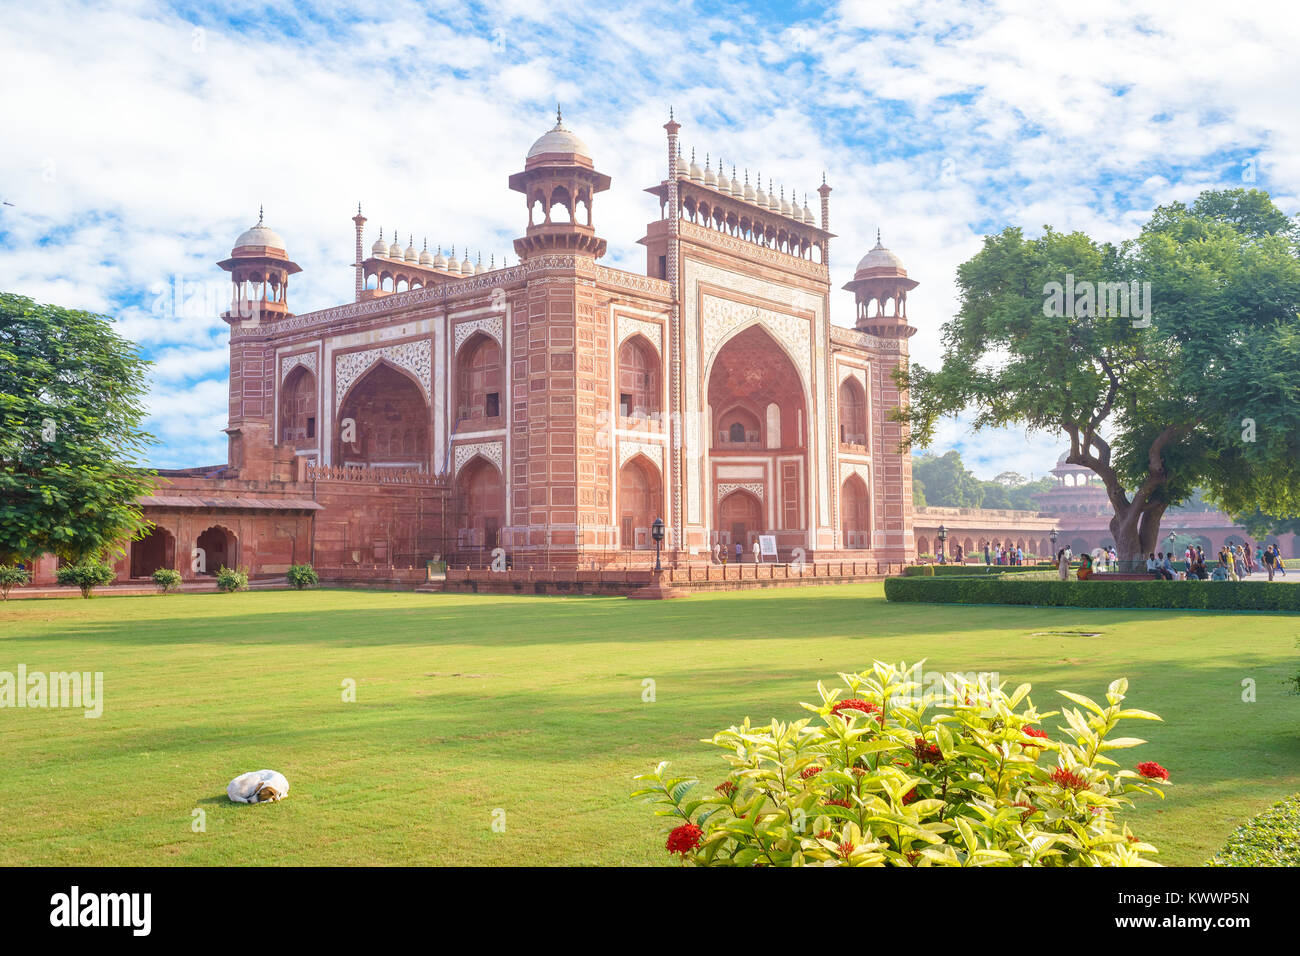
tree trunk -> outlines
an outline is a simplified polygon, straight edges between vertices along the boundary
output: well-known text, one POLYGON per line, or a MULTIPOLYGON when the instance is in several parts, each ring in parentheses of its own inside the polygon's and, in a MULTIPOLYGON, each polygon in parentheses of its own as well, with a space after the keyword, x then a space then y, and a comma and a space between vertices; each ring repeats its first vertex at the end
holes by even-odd
POLYGON ((1141 572, 1146 570, 1146 560, 1148 555, 1156 551, 1159 538, 1160 522, 1166 506, 1162 503, 1148 503, 1144 508, 1131 503, 1122 508, 1113 506, 1115 512, 1109 524, 1114 538, 1117 555, 1117 570, 1124 572, 1141 572))

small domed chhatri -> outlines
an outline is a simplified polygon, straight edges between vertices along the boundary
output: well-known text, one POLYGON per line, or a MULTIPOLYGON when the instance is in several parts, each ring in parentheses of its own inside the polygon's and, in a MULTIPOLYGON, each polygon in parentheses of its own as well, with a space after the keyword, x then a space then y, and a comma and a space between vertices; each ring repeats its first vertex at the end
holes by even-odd
POLYGON ((906 294, 918 285, 917 281, 909 278, 900 258, 883 245, 878 229, 876 245, 858 262, 853 279, 842 288, 855 292, 857 311, 856 328, 881 337, 911 337, 917 330, 907 323, 906 294))
POLYGON ((278 233, 265 225, 263 211, 260 207, 257 223, 239 235, 234 244, 230 257, 217 264, 231 274, 233 286, 230 308, 225 315, 228 321, 246 321, 276 318, 289 314, 287 303, 287 277, 301 271, 300 267, 289 259, 285 241, 278 233))

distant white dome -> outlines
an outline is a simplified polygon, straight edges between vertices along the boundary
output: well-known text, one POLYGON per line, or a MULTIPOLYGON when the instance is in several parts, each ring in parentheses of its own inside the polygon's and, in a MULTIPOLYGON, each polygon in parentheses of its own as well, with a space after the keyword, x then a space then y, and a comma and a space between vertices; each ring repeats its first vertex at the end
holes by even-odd
POLYGON ((383 233, 381 229, 379 239, 372 245, 372 255, 379 257, 388 257, 388 246, 382 238, 383 233))
POLYGON ((408 245, 404 252, 404 260, 413 263, 418 262, 419 256, 413 245, 413 236, 408 241, 408 245))
POLYGON ((433 255, 427 251, 427 237, 419 257, 419 265, 426 267, 432 267, 434 262, 433 255))
POLYGON ((446 271, 447 266, 447 260, 442 253, 441 246, 439 245, 437 254, 433 259, 433 268, 446 271))
POLYGON ((703 172, 703 185, 717 187, 717 177, 712 170, 708 156, 706 153, 706 163, 703 172))
POLYGON ((756 194, 749 182, 747 170, 743 190, 743 198, 747 201, 752 203, 756 201, 756 194))
POLYGON ((742 185, 735 175, 736 171, 733 165, 733 172, 730 181, 730 192, 735 198, 742 199, 744 194, 742 185))
POLYGON ((701 168, 695 161, 694 148, 692 151, 691 162, 688 171, 688 175, 691 180, 695 182, 702 182, 703 176, 701 168))

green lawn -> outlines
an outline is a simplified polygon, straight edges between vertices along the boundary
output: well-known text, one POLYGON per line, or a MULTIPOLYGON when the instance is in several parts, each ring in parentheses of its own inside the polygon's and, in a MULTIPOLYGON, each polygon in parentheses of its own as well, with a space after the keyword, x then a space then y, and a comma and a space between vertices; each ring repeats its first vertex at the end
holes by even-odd
POLYGON ((1167 801, 1145 800, 1133 815, 1139 833, 1161 848, 1163 863, 1198 864, 1212 855, 1239 824, 1300 788, 1300 697, 1289 695, 1284 680, 1300 668, 1298 615, 891 605, 875 584, 706 595, 670 602, 325 591, 14 601, 0 607, 0 671, 103 671, 106 703, 98 721, 71 710, 1 709, 0 864, 663 864, 664 823, 627 798, 633 775, 664 759, 714 782, 725 765, 700 739, 742 718, 801 717, 797 701, 816 699, 815 682, 872 661, 928 658, 931 669, 997 671, 1013 684, 1031 680, 1039 709, 1057 708, 1056 687, 1100 697, 1112 677, 1129 677, 1131 705, 1161 713, 1166 723, 1134 726, 1151 743, 1120 755, 1126 763, 1155 759, 1173 772, 1167 801), (293 789, 280 805, 229 804, 223 788, 237 773, 267 767, 285 772, 293 789), (1257 681, 1257 703, 1241 701, 1244 678, 1257 681), (357 681, 357 703, 341 701, 344 679, 357 681), (191 832, 193 810, 206 811, 206 833, 191 832), (656 702, 642 702, 644 678, 656 681, 656 702), (491 829, 496 809, 505 810, 505 833, 491 829), (1101 631, 1095 638, 1035 632, 1101 631))

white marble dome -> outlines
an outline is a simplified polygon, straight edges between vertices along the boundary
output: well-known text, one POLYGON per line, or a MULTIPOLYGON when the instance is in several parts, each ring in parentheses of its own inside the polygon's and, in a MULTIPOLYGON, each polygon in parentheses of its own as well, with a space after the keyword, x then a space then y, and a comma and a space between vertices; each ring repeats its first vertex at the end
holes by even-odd
POLYGON ((557 121, 555 126, 536 140, 529 150, 526 158, 531 159, 542 154, 563 154, 579 156, 590 159, 590 150, 580 138, 563 126, 562 120, 557 110, 557 121))
POLYGON ((287 248, 284 240, 278 233, 260 223, 252 227, 241 234, 235 242, 234 248, 249 247, 267 247, 283 250, 287 248))
POLYGON ((884 247, 878 235, 877 244, 857 264, 856 271, 859 272, 870 269, 886 268, 893 270, 905 271, 901 259, 891 251, 884 247))

